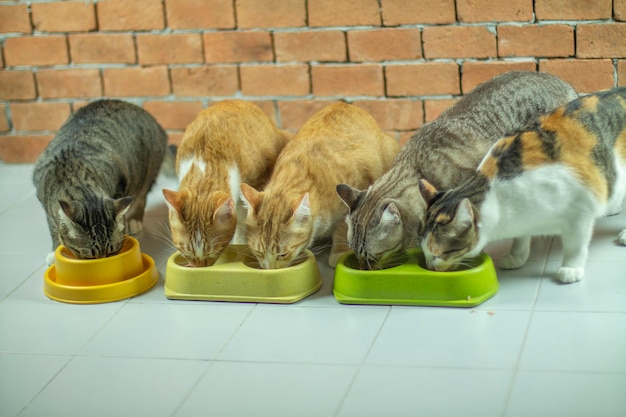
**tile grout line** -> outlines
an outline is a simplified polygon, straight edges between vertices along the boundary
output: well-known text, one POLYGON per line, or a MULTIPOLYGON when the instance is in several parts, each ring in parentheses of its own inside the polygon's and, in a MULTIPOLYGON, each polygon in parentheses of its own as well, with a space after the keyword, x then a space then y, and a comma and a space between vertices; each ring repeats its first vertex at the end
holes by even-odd
POLYGON ((337 417, 341 411, 350 392, 362 370, 364 365, 386 322, 387 321, 392 309, 392 306, 388 306, 388 311, 380 325, 378 330, 375 335, 369 347, 351 380, 347 387, 343 396, 332 417, 337 417))
POLYGON ((502 417, 506 417, 517 379, 522 356, 527 342, 528 336, 533 320, 538 299, 546 272, 546 270, 549 260, 549 256, 553 246, 554 241, 554 237, 551 237, 549 245, 543 262, 543 266, 541 270, 541 277, 535 293, 531 310, 529 316, 521 346, 514 365, 512 369, 513 372, 503 406, 502 417))

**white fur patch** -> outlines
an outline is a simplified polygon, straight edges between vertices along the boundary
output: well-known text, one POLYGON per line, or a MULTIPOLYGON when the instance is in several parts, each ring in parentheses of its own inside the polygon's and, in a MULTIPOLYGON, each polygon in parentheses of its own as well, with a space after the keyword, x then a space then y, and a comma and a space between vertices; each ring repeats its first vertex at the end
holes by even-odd
POLYGON ((180 161, 179 166, 179 183, 187 175, 191 167, 195 165, 197 169, 199 169, 202 173, 206 173, 206 162, 194 156, 190 158, 186 159, 180 161))

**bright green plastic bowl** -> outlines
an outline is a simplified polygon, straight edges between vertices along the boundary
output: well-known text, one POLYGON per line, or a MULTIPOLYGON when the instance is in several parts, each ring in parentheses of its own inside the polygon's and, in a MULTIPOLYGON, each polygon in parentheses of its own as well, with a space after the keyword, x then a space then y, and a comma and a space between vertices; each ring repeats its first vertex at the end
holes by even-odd
POLYGON ((484 253, 472 261, 470 267, 460 270, 445 272, 430 271, 420 265, 425 265, 422 251, 416 247, 408 250, 406 259, 402 264, 387 269, 375 270, 360 270, 356 259, 353 253, 346 254, 340 258, 335 271, 333 293, 339 303, 349 304, 400 305, 458 307, 475 307, 495 295, 499 287, 494 265, 490 257, 484 253))

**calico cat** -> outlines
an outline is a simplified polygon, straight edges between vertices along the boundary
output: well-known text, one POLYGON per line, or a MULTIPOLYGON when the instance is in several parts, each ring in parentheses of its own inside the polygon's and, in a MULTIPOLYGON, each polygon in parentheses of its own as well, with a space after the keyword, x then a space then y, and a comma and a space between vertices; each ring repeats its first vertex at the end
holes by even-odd
POLYGON ((406 248, 419 244, 418 233, 426 206, 419 191, 419 178, 425 178, 439 188, 451 188, 473 173, 481 159, 495 141, 504 135, 527 126, 539 116, 577 97, 572 87, 552 75, 519 71, 503 74, 481 84, 432 122, 421 127, 397 155, 390 170, 365 191, 343 185, 338 187, 338 193, 351 210, 347 220, 349 245, 364 268, 378 269, 401 254, 406 248))
MULTIPOLYGON (((422 182, 421 189, 429 207, 426 213, 421 244, 429 267, 436 270, 449 270, 465 259, 478 255, 489 241, 515 237, 511 253, 502 260, 502 268, 517 268, 523 266, 529 256, 531 235, 561 235, 563 244, 563 262, 556 277, 565 284, 582 279, 595 218, 621 211, 626 194, 626 86, 582 97, 569 103, 542 117, 529 129, 503 138, 495 143, 474 174, 454 189, 439 193, 426 182, 422 182)), ((619 233, 618 242, 626 246, 626 230, 619 233)))
MULTIPOLYGON (((146 197, 158 174, 166 153, 167 135, 154 118, 146 111, 132 104, 116 100, 98 100, 80 109, 68 119, 36 162, 33 176, 38 198, 46 212, 53 250, 61 243, 77 257, 82 259, 99 258, 114 254, 121 249, 126 233, 137 234, 143 229, 143 219, 146 197)), ((54 263, 54 251, 47 256, 48 265, 54 263)))
POLYGON ((214 104, 201 112, 186 129, 177 153, 176 168, 180 183, 178 191, 164 189, 163 194, 169 207, 169 220, 173 243, 188 262, 189 266, 211 266, 230 242, 245 243, 245 232, 243 228, 245 213, 240 200, 240 182, 246 182, 258 186, 265 183, 281 150, 291 136, 286 132, 278 129, 268 116, 255 104, 239 100, 226 100, 214 104))
POLYGON ((247 184, 242 184, 241 189, 248 206, 248 214, 246 222, 248 233, 247 240, 250 250, 256 257, 261 267, 266 269, 286 267, 297 261, 302 251, 319 239, 332 237, 332 247, 328 263, 334 267, 338 258, 349 249, 345 245, 346 224, 343 220, 348 211, 336 194, 336 184, 344 182, 361 188, 369 185, 389 167, 399 148, 396 140, 382 132, 373 117, 363 109, 344 103, 337 103, 324 108, 307 121, 279 156, 273 173, 264 192, 259 192, 247 184))

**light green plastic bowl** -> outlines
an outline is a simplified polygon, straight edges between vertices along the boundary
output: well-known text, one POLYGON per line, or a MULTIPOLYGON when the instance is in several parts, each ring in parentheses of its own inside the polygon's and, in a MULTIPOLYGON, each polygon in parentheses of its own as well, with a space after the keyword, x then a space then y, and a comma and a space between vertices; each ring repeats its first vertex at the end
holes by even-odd
POLYGON ((181 254, 177 252, 170 256, 167 263, 164 291, 168 299, 239 302, 274 303, 287 304, 297 302, 319 290, 322 284, 320 273, 313 253, 309 250, 305 251, 306 258, 303 262, 286 268, 265 270, 254 266, 256 261, 245 245, 229 245, 213 266, 203 267, 187 267, 181 254))
POLYGON ((490 257, 484 253, 472 261, 471 266, 466 269, 447 272, 437 272, 428 270, 420 265, 425 265, 421 249, 413 248, 407 251, 408 258, 401 265, 381 270, 360 270, 353 252, 346 254, 339 259, 335 272, 333 293, 339 303, 349 304, 400 305, 458 307, 475 307, 495 295, 499 287, 494 265, 490 257))

